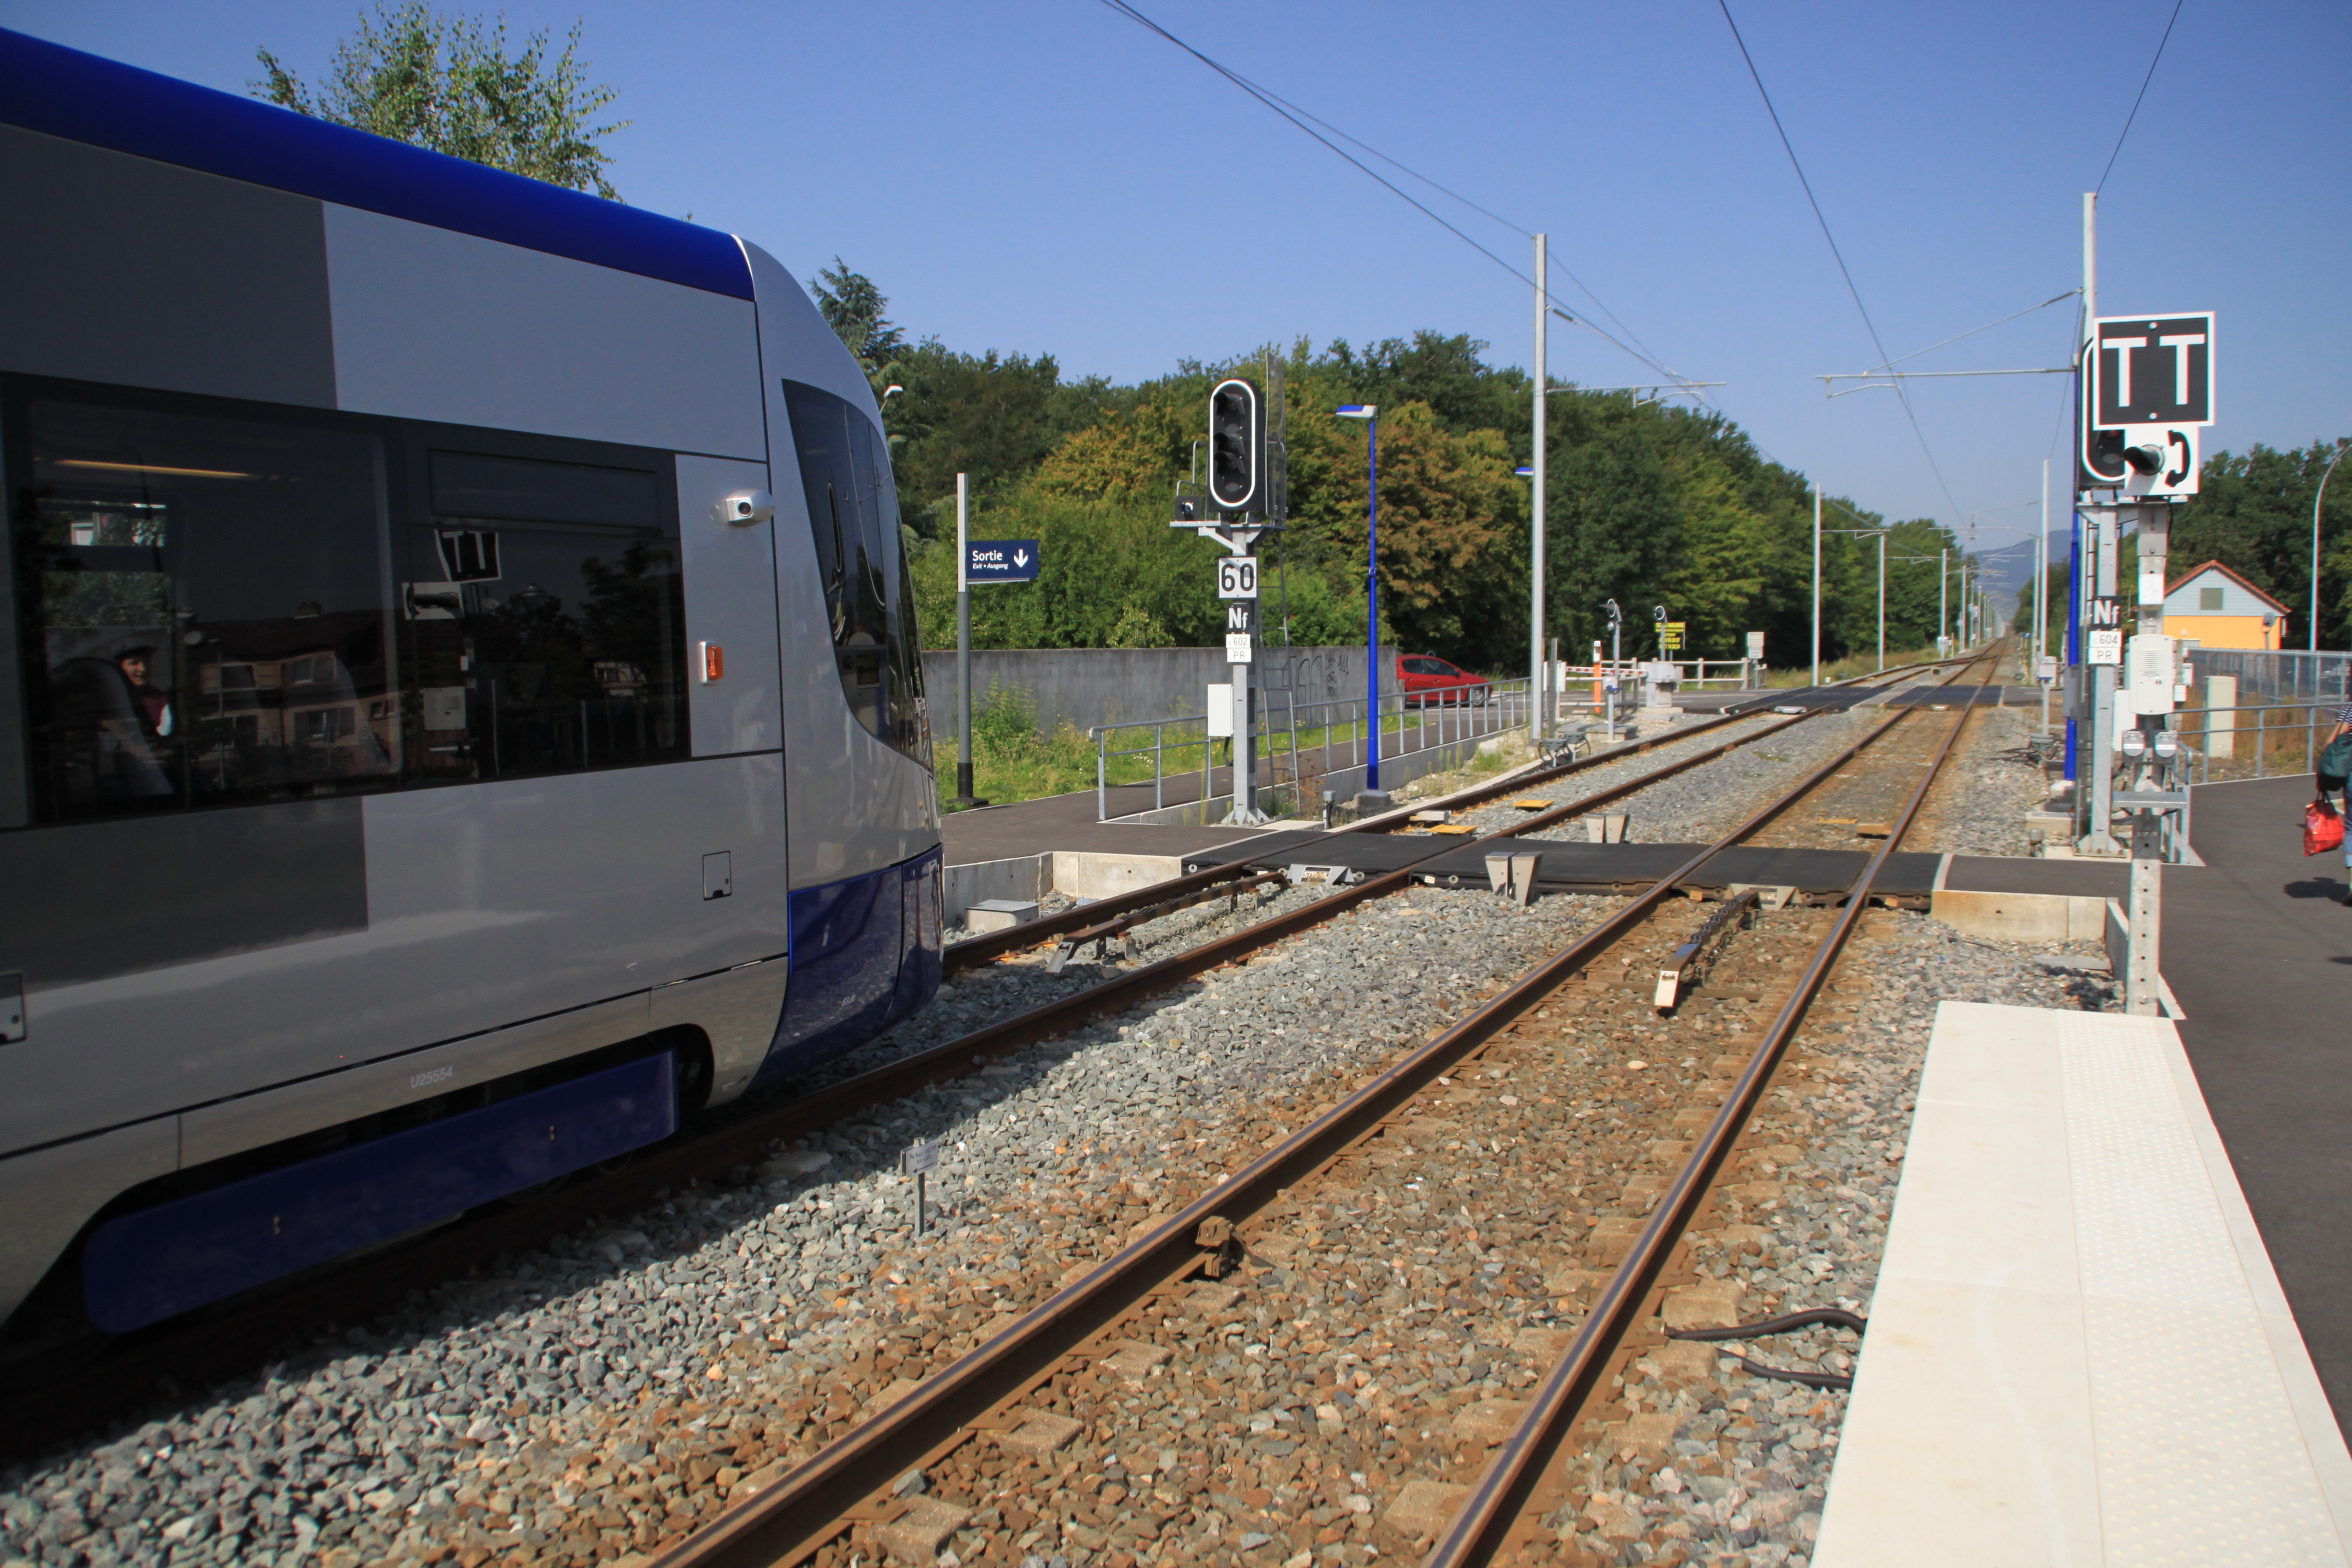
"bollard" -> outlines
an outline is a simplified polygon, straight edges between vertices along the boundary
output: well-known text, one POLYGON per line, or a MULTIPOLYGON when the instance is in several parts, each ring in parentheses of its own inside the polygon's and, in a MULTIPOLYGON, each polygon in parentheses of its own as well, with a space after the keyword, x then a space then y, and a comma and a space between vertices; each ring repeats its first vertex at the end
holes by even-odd
POLYGON ((2128 1015, 2153 1017, 2161 1014, 2159 968, 2162 856, 2162 818, 2156 811, 2140 811, 2133 818, 2129 889, 2127 896, 2127 952, 2124 978, 2125 1010, 2128 1015))

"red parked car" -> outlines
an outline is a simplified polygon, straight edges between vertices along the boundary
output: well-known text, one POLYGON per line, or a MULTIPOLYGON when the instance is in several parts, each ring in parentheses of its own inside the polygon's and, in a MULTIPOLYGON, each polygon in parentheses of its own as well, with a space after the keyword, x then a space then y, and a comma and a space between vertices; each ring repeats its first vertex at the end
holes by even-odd
POLYGON ((1490 687, 1486 679, 1467 672, 1438 656, 1424 655, 1401 655, 1398 660, 1399 686, 1410 706, 1471 704, 1484 705, 1488 699, 1490 687))

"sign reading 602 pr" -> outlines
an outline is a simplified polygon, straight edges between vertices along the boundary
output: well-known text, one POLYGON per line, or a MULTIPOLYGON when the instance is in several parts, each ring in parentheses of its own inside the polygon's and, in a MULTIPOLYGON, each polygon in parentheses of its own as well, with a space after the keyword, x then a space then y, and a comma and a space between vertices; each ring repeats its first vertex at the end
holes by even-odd
POLYGON ((1255 599, 1259 598, 1259 558, 1252 556, 1230 556, 1217 561, 1218 598, 1223 599, 1255 599))

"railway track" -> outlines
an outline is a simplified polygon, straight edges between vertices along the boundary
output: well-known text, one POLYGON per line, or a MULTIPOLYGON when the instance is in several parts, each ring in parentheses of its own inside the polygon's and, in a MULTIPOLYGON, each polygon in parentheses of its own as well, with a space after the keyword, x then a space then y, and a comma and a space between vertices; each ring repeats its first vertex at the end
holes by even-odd
POLYGON ((1170 1520, 1233 1530, 1233 1547, 1430 1549, 1434 1564, 1484 1563, 1539 1542, 1570 1487, 1564 1446, 1636 1326, 1656 1313, 1665 1268, 1866 907, 1872 882, 1916 813, 1967 717, 1910 707, 1892 716, 1518 980, 973 1349, 808 1459, 745 1478, 733 1507, 660 1558, 660 1568, 841 1568, 879 1552, 917 1563, 950 1549, 996 1561, 1052 1552, 1057 1513, 1082 1549, 1150 1552, 1170 1520), (1765 1003, 1749 1033, 1739 1010, 1658 1009, 1657 962, 1701 963, 1685 881, 1732 844, 1802 837, 1866 776, 1898 781, 1903 799, 1863 870, 1834 911, 1737 909, 1705 986, 1705 1002, 1765 1003), (1384 1370, 1430 1339, 1457 1341, 1527 1398, 1458 1411, 1384 1370), (1197 1457, 1209 1426, 1237 1436, 1236 1416, 1270 1439, 1214 1466, 1197 1457), (1357 1322, 1376 1293, 1394 1310, 1367 1330, 1357 1322), (1445 1266, 1466 1231, 1477 1268, 1445 1266), (1665 1158, 1672 1176, 1627 1171, 1665 1158), (1573 1260, 1559 1260, 1561 1234, 1576 1235, 1573 1260), (1639 1028, 1653 1041, 1630 1045, 1616 1031, 1639 1028))
MULTIPOLYGON (((1093 1016, 1115 1012, 1411 884, 1410 869, 1375 877, 1146 966, 1115 972, 1093 987, 790 1100, 725 1116, 698 1132, 642 1154, 621 1169, 515 1204, 475 1213, 425 1236, 106 1345, 74 1346, 0 1394, 0 1455, 24 1455, 113 1418, 156 1393, 235 1373, 266 1358, 290 1337, 385 1309, 422 1285, 461 1276, 503 1254, 739 1170, 776 1145, 934 1084, 958 1078, 1031 1042, 1055 1036, 1093 1016)), ((1685 748, 1672 761, 1507 827, 1496 839, 1530 833, 1591 811, 1812 717, 1801 713, 1692 752, 1687 742, 1754 716, 1752 706, 1607 754, 1488 782, 1357 826, 1365 832, 1394 831, 1417 809, 1464 808, 1668 747, 1685 748)), ((951 949, 953 965, 966 969, 1025 946, 1116 922, 1173 899, 1227 896, 1226 888, 1251 877, 1246 862, 1234 862, 1043 922, 951 949)), ((1858 680, 1898 679, 1921 665, 1858 680)), ((1432 840, 1432 856, 1463 841, 1432 840)))
MULTIPOLYGON (((1252 863, 1245 859, 1220 864, 998 932, 973 937, 950 946, 942 960, 949 974, 1051 941, 1057 943, 1096 926, 1133 916, 1154 906, 1235 882, 1249 875, 1252 863)), ((1768 710, 1790 693, 1761 692, 1754 698, 1730 705, 1717 715, 1626 747, 1547 768, 1517 770, 1502 778, 1452 792, 1441 799, 1416 802, 1336 830, 1345 833, 1392 833, 1406 829, 1415 811, 1439 808, 1465 812, 1514 792, 1522 792, 1689 739, 1768 710)), ((1822 690, 1889 684, 1922 671, 1973 664, 1973 657, 1898 666, 1832 683, 1822 690)), ((1520 832, 1539 832, 1541 824, 1525 823, 1520 832)))

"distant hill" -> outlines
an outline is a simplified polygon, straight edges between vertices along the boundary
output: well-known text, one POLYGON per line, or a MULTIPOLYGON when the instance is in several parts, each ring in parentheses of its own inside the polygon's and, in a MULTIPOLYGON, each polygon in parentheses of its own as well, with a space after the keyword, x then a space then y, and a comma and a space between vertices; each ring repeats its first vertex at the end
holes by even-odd
MULTIPOLYGON (((1984 580, 1990 597, 1998 609, 2005 613, 2016 603, 2016 594, 2030 584, 2034 565, 2034 543, 2029 537, 1998 549, 1983 551, 1979 557, 1985 572, 1984 580)), ((2055 565, 2065 564, 2070 546, 2070 535, 2066 530, 2052 531, 2049 540, 2050 561, 2055 565)))

